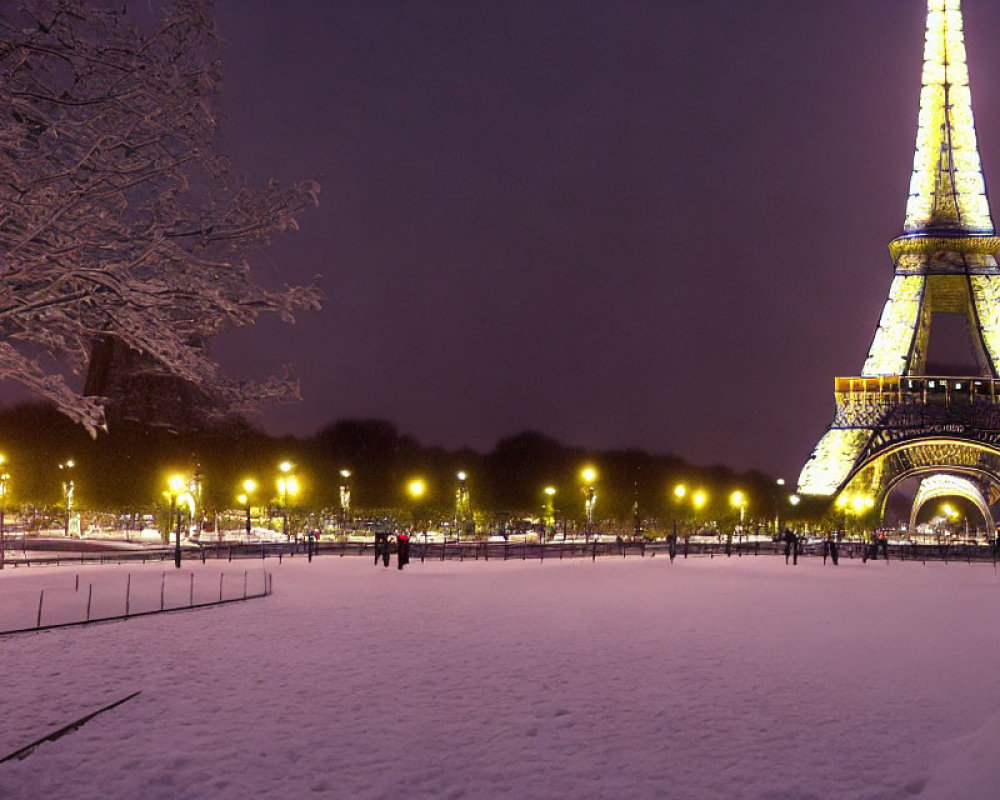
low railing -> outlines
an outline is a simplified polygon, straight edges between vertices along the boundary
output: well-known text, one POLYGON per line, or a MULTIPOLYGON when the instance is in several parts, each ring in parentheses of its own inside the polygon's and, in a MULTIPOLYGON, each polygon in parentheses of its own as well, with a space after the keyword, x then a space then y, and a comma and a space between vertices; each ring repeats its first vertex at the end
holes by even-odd
POLYGON ((215 606, 267 596, 273 592, 272 575, 265 570, 222 571, 218 575, 212 574, 164 570, 159 573, 126 573, 123 580, 120 574, 112 576, 100 573, 89 573, 90 582, 81 582, 79 573, 75 575, 72 585, 49 585, 38 590, 37 607, 27 601, 25 593, 7 597, 3 615, 0 619, 0 635, 30 632, 126 619, 154 614, 215 606))

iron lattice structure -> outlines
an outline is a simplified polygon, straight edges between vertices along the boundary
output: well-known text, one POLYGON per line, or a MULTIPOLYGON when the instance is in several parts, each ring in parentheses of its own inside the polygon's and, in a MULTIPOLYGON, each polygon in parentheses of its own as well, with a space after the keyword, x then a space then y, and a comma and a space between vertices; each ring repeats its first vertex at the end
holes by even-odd
POLYGON ((879 506, 898 482, 908 476, 943 472, 960 474, 976 482, 993 503, 1000 492, 1000 243, 991 214, 975 130, 960 0, 929 0, 919 117, 913 170, 902 233, 888 245, 894 268, 889 294, 860 377, 835 379, 836 412, 834 420, 799 475, 799 493, 845 499, 865 498, 868 507, 879 506), (934 322, 943 314, 963 317, 976 368, 962 375, 928 375, 928 349, 934 322))

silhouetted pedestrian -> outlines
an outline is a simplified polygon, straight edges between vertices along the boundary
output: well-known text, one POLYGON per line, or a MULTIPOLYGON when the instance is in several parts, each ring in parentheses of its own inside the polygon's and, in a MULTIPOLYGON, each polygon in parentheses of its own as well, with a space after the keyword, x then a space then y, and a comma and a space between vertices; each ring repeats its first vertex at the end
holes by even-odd
POLYGON ((838 565, 839 561, 839 546, 836 533, 830 536, 829 543, 830 555, 834 566, 838 565))
POLYGON ((400 571, 409 561, 410 546, 409 535, 405 530, 397 534, 397 566, 400 571))
POLYGON ((793 564, 797 564, 798 554, 798 537, 792 530, 786 528, 784 534, 785 545, 784 552, 786 566, 789 562, 789 558, 793 557, 793 564))

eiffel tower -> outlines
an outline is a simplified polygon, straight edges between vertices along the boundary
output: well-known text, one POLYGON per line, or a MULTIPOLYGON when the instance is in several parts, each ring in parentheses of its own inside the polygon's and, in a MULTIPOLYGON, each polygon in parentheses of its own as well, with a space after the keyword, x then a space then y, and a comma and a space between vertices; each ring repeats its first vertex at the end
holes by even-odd
POLYGON ((923 74, 915 154, 903 232, 888 245, 895 271, 887 300, 860 376, 835 379, 835 418, 799 475, 799 493, 831 498, 842 511, 883 519, 888 496, 904 479, 917 478, 920 482, 910 519, 912 524, 921 505, 943 495, 963 497, 978 507, 990 532, 995 528, 989 508, 1000 499, 1000 244, 991 216, 974 123, 960 0, 929 0, 923 74), (956 372, 927 359, 935 334, 955 330, 965 334, 972 366, 956 372))

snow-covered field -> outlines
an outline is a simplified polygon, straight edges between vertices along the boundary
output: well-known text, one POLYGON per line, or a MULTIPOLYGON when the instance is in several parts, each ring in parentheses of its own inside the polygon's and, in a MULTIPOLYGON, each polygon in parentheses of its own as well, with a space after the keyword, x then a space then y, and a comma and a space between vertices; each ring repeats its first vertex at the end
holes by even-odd
MULTIPOLYGON (((414 563, 403 572, 373 567, 366 558, 269 561, 275 595, 233 605, 0 639, 3 702, 0 717, 0 757, 134 691, 142 694, 20 760, 0 764, 1 798, 376 798, 417 797, 468 798, 989 798, 1000 796, 1000 771, 995 754, 1000 730, 1000 582, 991 565, 842 562, 837 569, 810 558, 793 568, 774 558, 534 562, 414 563)), ((142 568, 118 566, 5 571, 0 577, 0 599, 74 581, 109 580, 142 568)), ((219 575, 211 564, 189 569, 219 575)))

